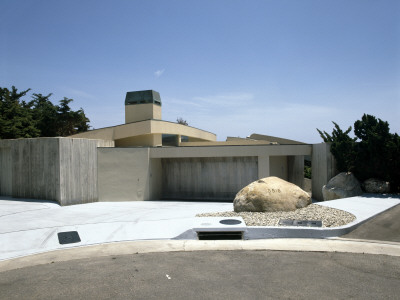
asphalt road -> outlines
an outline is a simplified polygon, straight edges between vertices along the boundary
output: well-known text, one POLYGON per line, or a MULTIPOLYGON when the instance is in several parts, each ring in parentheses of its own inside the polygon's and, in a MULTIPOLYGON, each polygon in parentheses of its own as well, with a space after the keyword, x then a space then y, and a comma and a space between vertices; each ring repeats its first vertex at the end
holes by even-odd
POLYGON ((0 299, 398 299, 400 292, 400 257, 396 257, 383 255, 271 251, 201 251, 199 252, 173 252, 121 255, 59 262, 23 268, 0 273, 0 299))
POLYGON ((342 238, 360 239, 373 240, 388 241, 395 242, 400 242, 400 205, 398 205, 393 208, 375 217, 371 220, 366 222, 348 234, 342 236, 342 238))

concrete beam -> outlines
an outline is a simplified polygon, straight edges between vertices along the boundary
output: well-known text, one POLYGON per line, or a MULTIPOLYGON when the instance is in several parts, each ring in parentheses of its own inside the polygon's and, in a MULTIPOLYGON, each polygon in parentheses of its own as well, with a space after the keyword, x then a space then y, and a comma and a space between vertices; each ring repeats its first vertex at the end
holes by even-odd
POLYGON ((245 146, 216 146, 194 147, 160 148, 150 148, 150 158, 171 158, 194 157, 231 157, 254 156, 276 156, 299 155, 311 155, 312 151, 312 145, 253 145, 251 146, 247 145, 245 146))

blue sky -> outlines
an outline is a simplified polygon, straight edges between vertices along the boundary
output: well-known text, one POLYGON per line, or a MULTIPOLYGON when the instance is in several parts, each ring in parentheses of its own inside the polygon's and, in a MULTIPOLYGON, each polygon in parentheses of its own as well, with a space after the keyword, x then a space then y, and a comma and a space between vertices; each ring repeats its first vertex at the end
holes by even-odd
POLYGON ((13 84, 20 90, 31 88, 34 93, 53 93, 52 100, 55 104, 64 97, 74 98, 73 109, 82 107, 95 129, 124 123, 124 99, 127 91, 154 89, 161 94, 164 120, 174 121, 180 116, 192 126, 216 133, 219 140, 225 140, 226 136, 246 136, 257 133, 316 143, 322 141, 315 128, 331 132, 334 120, 345 130, 366 112, 389 122, 392 132, 400 132, 400 1, 338 0, 309 0, 243 1, 229 0, 175 1, 101 0, 39 1, 1 0, 0 5, 0 86, 10 88, 13 84))

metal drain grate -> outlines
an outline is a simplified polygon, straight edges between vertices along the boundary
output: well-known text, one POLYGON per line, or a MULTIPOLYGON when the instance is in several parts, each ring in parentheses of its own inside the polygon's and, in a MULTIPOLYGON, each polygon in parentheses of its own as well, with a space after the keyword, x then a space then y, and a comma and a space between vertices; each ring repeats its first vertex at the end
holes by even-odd
POLYGON ((279 225, 288 226, 293 226, 310 227, 322 227, 322 221, 318 220, 296 220, 284 219, 280 219, 279 224, 279 225))
POLYGON ((241 231, 216 231, 218 232, 212 231, 205 231, 203 232, 197 232, 198 238, 200 240, 242 240, 243 238, 243 232, 241 231))
POLYGON ((287 219, 280 219, 279 224, 279 225, 286 226, 293 226, 293 220, 287 219))
POLYGON ((59 243, 62 244, 68 244, 81 242, 80 236, 79 235, 77 231, 71 231, 67 232, 59 232, 58 235, 59 243))
POLYGON ((239 220, 233 219, 226 219, 219 221, 220 224, 229 225, 237 225, 243 223, 239 220))

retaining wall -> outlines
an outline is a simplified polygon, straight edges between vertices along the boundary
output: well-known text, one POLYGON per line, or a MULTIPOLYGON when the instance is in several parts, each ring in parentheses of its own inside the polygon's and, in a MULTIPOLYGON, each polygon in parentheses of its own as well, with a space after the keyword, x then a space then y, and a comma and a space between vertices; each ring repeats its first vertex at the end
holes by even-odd
POLYGON ((35 138, 32 139, 0 140, 0 195, 11 196, 17 198, 28 198, 58 201, 62 205, 92 202, 98 200, 97 181, 97 147, 111 147, 115 144, 111 141, 82 139, 60 138, 35 138))

